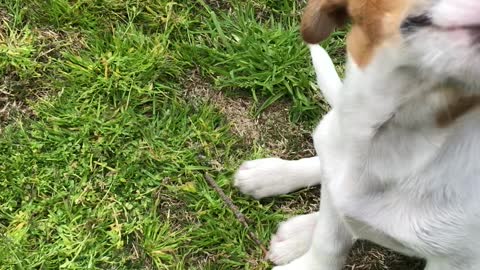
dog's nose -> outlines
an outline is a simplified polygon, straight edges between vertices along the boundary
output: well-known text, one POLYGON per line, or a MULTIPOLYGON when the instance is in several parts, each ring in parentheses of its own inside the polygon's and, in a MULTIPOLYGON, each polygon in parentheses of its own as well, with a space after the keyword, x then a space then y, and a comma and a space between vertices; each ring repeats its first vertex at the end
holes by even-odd
POLYGON ((431 26, 433 23, 431 17, 427 14, 421 14, 423 15, 412 16, 405 19, 402 24, 401 27, 402 32, 406 33, 413 32, 420 28, 431 26))

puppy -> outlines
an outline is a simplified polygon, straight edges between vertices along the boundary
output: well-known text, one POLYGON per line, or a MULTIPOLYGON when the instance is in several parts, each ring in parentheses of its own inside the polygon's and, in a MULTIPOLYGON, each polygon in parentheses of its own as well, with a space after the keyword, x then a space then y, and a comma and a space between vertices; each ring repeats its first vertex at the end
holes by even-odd
POLYGON ((474 0, 309 0, 302 21, 302 36, 307 43, 315 44, 326 38, 336 28, 351 20, 352 26, 347 38, 348 63, 344 83, 340 81, 326 52, 318 45, 309 45, 319 85, 332 109, 321 121, 313 134, 317 156, 300 160, 263 159, 245 162, 235 174, 235 185, 243 192, 259 198, 290 192, 306 186, 322 184, 320 209, 318 213, 295 217, 281 225, 271 244, 269 258, 278 265, 274 270, 341 270, 349 250, 356 239, 366 239, 407 255, 425 258, 427 262, 426 270, 475 270, 480 269, 480 127, 480 1, 474 0))

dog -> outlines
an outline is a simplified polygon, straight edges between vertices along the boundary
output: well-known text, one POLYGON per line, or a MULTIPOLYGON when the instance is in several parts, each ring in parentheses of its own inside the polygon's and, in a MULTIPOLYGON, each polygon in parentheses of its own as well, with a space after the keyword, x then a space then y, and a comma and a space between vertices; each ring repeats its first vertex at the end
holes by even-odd
POLYGON ((259 198, 287 193, 303 187, 321 184, 321 200, 319 212, 295 217, 281 224, 272 239, 268 258, 277 265, 274 270, 338 270, 343 268, 349 250, 356 239, 366 239, 406 255, 427 259, 426 270, 480 270, 480 2, 476 0, 310 0, 304 12, 301 27, 303 39, 309 45, 318 85, 332 109, 322 119, 312 135, 317 156, 293 161, 271 158, 244 162, 235 174, 235 184, 243 193, 259 198), (348 56, 345 79, 341 82, 327 53, 317 44, 328 37, 335 28, 344 26, 348 21, 352 24, 347 37, 348 56))

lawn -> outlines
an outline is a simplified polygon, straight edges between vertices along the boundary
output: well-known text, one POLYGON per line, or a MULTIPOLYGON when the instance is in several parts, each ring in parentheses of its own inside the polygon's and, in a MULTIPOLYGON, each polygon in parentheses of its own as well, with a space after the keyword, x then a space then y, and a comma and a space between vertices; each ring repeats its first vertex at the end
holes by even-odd
MULTIPOLYGON (((266 246, 279 221, 293 215, 312 211, 318 207, 318 190, 314 189, 260 202, 239 194, 231 184, 232 174, 242 160, 276 155, 287 159, 313 155, 308 132, 328 108, 316 87, 307 49, 299 39, 298 24, 304 1, 268 0, 223 0, 2 0, 0 6, 0 170, 0 269, 270 269, 262 251, 253 241, 245 228, 205 180, 205 173, 211 175, 247 218, 252 230, 266 246)), ((348 269, 386 269, 388 262, 403 259, 362 243, 356 250, 348 269)), ((344 32, 338 32, 324 44, 342 72, 344 32)))

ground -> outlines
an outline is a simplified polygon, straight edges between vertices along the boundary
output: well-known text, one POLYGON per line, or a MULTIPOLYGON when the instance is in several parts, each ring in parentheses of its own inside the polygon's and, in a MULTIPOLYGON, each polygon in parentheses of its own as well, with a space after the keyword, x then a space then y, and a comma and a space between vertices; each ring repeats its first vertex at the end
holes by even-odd
MULTIPOLYGON (((297 158, 313 155, 309 134, 313 126, 328 108, 315 85, 307 50, 299 39, 298 26, 303 1, 258 0, 232 1, 200 0, 147 0, 51 0, 9 0, 0 2, 0 189, 0 263, 3 269, 97 268, 104 269, 268 269, 272 266, 264 260, 262 250, 248 237, 248 233, 204 179, 204 174, 209 173, 249 220, 251 227, 265 245, 279 222, 293 215, 314 211, 318 206, 318 188, 259 202, 238 193, 231 185, 232 174, 242 160, 270 156, 297 158)), ((346 269, 422 269, 421 262, 404 258, 367 243, 359 243, 353 251, 346 269)), ((344 33, 338 32, 324 44, 342 73, 344 33)))

